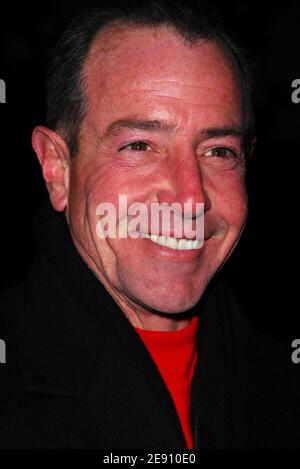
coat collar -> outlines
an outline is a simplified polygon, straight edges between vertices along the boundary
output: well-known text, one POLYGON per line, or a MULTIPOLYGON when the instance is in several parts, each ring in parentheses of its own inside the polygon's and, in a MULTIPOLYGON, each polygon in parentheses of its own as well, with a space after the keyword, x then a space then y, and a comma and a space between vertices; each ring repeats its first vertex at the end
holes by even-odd
MULTIPOLYGON (((22 368, 26 390, 31 393, 48 396, 79 398, 80 404, 70 443, 74 447, 114 447, 109 442, 115 442, 116 447, 126 447, 126 425, 123 429, 121 424, 132 418, 132 425, 142 435, 145 430, 142 422, 146 422, 155 448, 169 448, 175 443, 177 448, 185 446, 178 418, 172 401, 152 359, 135 331, 114 301, 83 261, 73 244, 64 214, 55 212, 48 205, 36 218, 35 229, 38 247, 36 260, 22 289, 23 301, 26 307, 12 333, 12 342, 18 344, 17 355, 23 357, 22 368), (123 416, 115 424, 115 434, 101 432, 101 422, 108 425, 114 415, 123 416), (162 426, 156 440, 155 424, 162 426), (137 408, 137 413, 130 414, 131 408, 137 408), (138 419, 139 408, 144 418, 138 419)), ((262 422, 275 394, 280 406, 279 413, 296 434, 300 428, 300 417, 286 391, 286 365, 282 360, 282 352, 273 357, 274 344, 266 337, 262 337, 249 326, 232 296, 217 276, 197 306, 200 316, 200 324, 198 337, 199 359, 193 383, 192 404, 192 424, 194 437, 200 447, 247 447, 256 444, 244 423, 252 420, 255 429, 254 408, 257 414, 257 422, 262 422)), ((257 439, 262 439, 263 429, 258 434, 257 439)), ((140 448, 144 439, 140 437, 140 448)))
MULTIPOLYGON (((35 220, 35 232, 37 243, 37 256, 25 284, 24 292, 26 311, 19 319, 12 341, 18 344, 18 356, 22 355, 23 361, 22 369, 26 391, 32 394, 56 397, 80 398, 79 412, 81 423, 76 428, 83 428, 88 415, 94 415, 86 426, 87 430, 72 438, 74 445, 84 446, 83 438, 89 438, 89 448, 93 443, 91 435, 101 435, 97 431, 90 433, 87 428, 92 428, 92 421, 96 425, 100 425, 101 417, 111 410, 109 420, 120 405, 119 411, 126 415, 126 407, 141 407, 145 415, 148 411, 149 426, 156 406, 158 416, 163 408, 165 417, 160 421, 160 425, 165 425, 165 444, 170 447, 171 441, 177 441, 178 447, 184 447, 184 440, 178 417, 171 398, 159 373, 147 350, 138 335, 116 303, 84 262, 74 246, 64 215, 53 211, 50 207, 46 205, 35 220), (98 408, 99 420, 95 418, 98 408), (146 394, 149 402, 144 402, 146 394), (115 391, 115 400, 111 397, 115 391)), ((129 414, 128 419, 137 418, 136 427, 142 424, 138 415, 134 416, 129 414)))

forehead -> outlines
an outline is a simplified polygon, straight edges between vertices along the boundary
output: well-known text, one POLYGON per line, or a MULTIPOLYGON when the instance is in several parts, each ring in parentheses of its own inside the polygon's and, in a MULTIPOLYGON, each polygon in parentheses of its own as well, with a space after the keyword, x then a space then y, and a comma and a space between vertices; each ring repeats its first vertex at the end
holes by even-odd
POLYGON ((171 99, 176 103, 194 107, 198 105, 203 109, 207 106, 227 105, 233 112, 237 113, 240 106, 241 95, 237 69, 232 59, 218 43, 210 41, 200 40, 192 45, 184 40, 167 27, 154 28, 138 27, 131 27, 121 25, 108 27, 98 33, 92 45, 84 68, 86 93, 89 113, 99 113, 99 109, 108 109, 117 116, 127 105, 134 113, 135 107, 140 108, 142 102, 145 107, 150 106, 160 98, 160 102, 166 102, 171 99))

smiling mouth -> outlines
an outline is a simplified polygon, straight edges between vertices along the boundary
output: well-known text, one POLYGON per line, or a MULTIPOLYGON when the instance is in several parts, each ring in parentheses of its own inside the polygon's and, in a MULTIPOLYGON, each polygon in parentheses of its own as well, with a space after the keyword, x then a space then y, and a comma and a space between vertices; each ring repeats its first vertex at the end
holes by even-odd
POLYGON ((203 241, 201 240, 182 239, 178 239, 173 237, 160 236, 152 234, 141 233, 141 237, 146 238, 150 240, 155 243, 159 244, 165 247, 176 250, 189 250, 198 249, 203 246, 203 241))

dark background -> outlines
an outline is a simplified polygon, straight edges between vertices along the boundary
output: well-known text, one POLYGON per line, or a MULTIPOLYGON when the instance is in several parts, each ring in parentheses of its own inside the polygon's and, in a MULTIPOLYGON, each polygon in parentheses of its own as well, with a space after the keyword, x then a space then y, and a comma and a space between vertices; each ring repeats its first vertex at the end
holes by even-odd
MULTIPOLYGON (((299 249, 298 216, 300 153, 300 106, 291 102, 291 82, 300 76, 299 34, 300 12, 299 2, 269 3, 246 1, 225 1, 223 5, 216 2, 226 22, 245 45, 257 64, 256 89, 255 95, 257 147, 248 169, 247 181, 250 199, 250 209, 248 226, 238 247, 224 268, 229 281, 236 291, 250 319, 256 326, 289 343, 300 336, 300 318, 298 302, 298 281, 299 249)), ((34 255, 34 244, 31 229, 32 219, 46 195, 38 164, 32 151, 30 142, 32 128, 38 124, 45 124, 43 77, 47 54, 68 21, 80 8, 98 2, 77 2, 76 6, 60 1, 52 1, 38 6, 27 2, 21 6, 12 3, 6 12, 2 10, 1 29, 0 77, 6 81, 7 91, 7 104, 0 104, 1 166, 0 202, 1 206, 1 289, 8 289, 23 278, 34 255)))

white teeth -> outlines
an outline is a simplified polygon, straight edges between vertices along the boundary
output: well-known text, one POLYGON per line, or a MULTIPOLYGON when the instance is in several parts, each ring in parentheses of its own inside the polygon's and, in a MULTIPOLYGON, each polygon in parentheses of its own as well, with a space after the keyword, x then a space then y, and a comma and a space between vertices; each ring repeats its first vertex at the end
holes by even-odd
POLYGON ((189 249, 193 249, 194 241, 192 240, 188 240, 187 243, 189 249))
POLYGON ((143 232, 142 236, 147 238, 154 242, 172 249, 183 250, 188 250, 197 249, 202 246, 203 242, 202 244, 200 240, 193 240, 181 239, 179 240, 173 237, 169 237, 154 235, 144 234, 143 232))
POLYGON ((179 240, 177 244, 177 248, 180 250, 183 250, 188 248, 188 244, 187 240, 183 239, 179 240))
POLYGON ((166 245, 167 243, 167 238, 164 236, 162 236, 158 238, 156 242, 157 242, 162 245, 166 245))
POLYGON ((171 248, 172 249, 177 249, 177 245, 178 243, 176 239, 174 238, 167 238, 167 246, 171 248))

